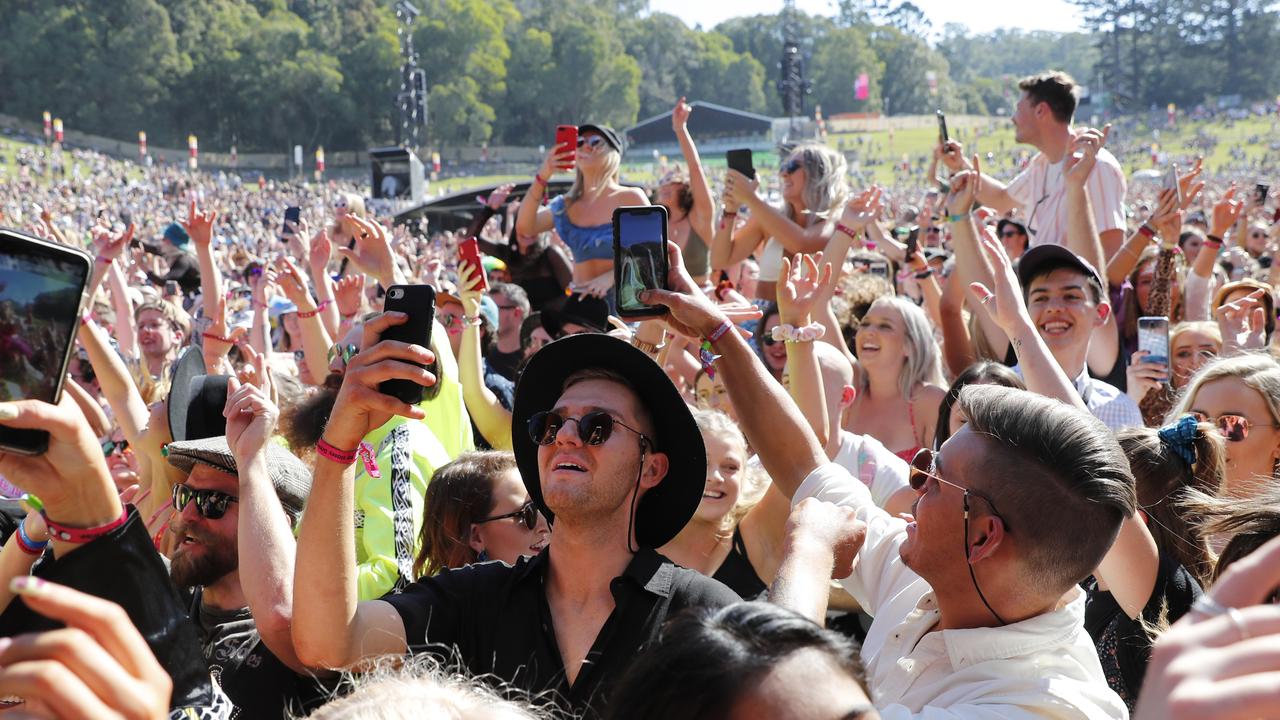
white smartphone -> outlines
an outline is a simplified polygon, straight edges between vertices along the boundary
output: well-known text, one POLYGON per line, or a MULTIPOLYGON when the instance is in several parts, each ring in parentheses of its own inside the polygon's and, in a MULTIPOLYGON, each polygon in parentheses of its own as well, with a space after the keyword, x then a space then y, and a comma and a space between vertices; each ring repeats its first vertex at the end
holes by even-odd
POLYGON ((1177 201, 1180 207, 1183 200, 1180 185, 1178 181, 1178 175, 1176 165, 1171 164, 1162 177, 1162 189, 1173 189, 1177 195, 1177 201))

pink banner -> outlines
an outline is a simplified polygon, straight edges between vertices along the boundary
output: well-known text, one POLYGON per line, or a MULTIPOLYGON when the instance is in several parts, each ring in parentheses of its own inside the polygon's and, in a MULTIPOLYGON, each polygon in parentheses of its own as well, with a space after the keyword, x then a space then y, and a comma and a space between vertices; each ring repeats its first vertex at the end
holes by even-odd
POLYGON ((858 77, 855 83, 855 99, 860 101, 869 99, 869 76, 865 73, 861 73, 858 77))

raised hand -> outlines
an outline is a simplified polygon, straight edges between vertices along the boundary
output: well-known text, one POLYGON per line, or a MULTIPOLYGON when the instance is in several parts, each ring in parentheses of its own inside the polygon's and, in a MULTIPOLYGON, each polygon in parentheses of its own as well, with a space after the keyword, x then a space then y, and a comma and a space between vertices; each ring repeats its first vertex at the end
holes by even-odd
POLYGON ((950 185, 950 190, 944 202, 944 207, 948 215, 967 215, 973 206, 976 198, 980 191, 982 180, 980 158, 976 153, 972 158, 972 168, 958 173, 951 178, 950 185))
POLYGON ((217 217, 217 213, 212 210, 201 212, 194 199, 189 202, 189 211, 187 221, 183 225, 196 248, 209 247, 212 239, 212 226, 217 217))
POLYGON ((309 265, 314 275, 322 275, 326 272, 328 263, 332 252, 332 245, 327 228, 323 227, 312 237, 307 257, 309 265))
MULTIPOLYGON (((717 305, 694 282, 685 269, 680 248, 674 243, 668 243, 668 290, 647 290, 641 293, 641 302, 666 306, 669 312, 661 318, 675 332, 687 338, 699 340, 711 334, 726 320, 733 323, 759 318, 762 314, 760 309, 753 305, 717 305)), ((734 328, 745 337, 750 337, 750 333, 740 328, 734 328)))
POLYGON ((276 278, 278 284, 285 296, 298 307, 300 311, 308 311, 312 309, 315 303, 311 296, 302 272, 292 260, 286 257, 282 257, 277 262, 278 274, 276 278))
POLYGON ((357 314, 362 306, 362 302, 366 276, 362 273, 354 273, 344 276, 335 284, 334 295, 340 314, 344 317, 352 317, 357 314))
POLYGON ((1166 247, 1176 245, 1180 237, 1182 225, 1182 207, 1178 202, 1177 192, 1170 188, 1160 190, 1157 208, 1148 221, 1166 247))
POLYGON ((1220 200, 1214 205, 1211 218, 1211 225, 1209 234, 1222 239, 1225 234, 1237 221, 1244 209, 1244 202, 1235 199, 1237 188, 1236 184, 1232 182, 1220 200))
POLYGON ((840 223, 856 231, 862 230, 879 217, 883 209, 883 190, 878 186, 873 185, 859 195, 849 200, 845 206, 840 219, 840 223))
POLYGON ((748 198, 756 196, 759 183, 758 179, 754 180, 749 178, 734 169, 728 169, 725 176, 725 190, 726 202, 732 201, 732 205, 726 204, 724 208, 735 211, 740 207, 748 202, 748 198))
POLYGON ((941 159, 944 165, 953 172, 958 172, 972 169, 966 161, 962 144, 953 139, 948 141, 941 146, 941 159))
POLYGON ((348 214, 343 221, 355 242, 354 248, 338 247, 339 254, 354 264, 357 269, 376 278, 386 286, 394 285, 395 271, 395 262, 387 237, 385 229, 377 222, 361 219, 352 214, 348 214))
POLYGON ((823 253, 812 254, 802 254, 794 257, 794 267, 790 258, 783 258, 780 276, 783 280, 778 289, 778 300, 780 319, 782 323, 798 327, 808 325, 811 321, 814 307, 818 301, 830 295, 835 280, 831 263, 823 261, 823 253))
POLYGON ((1178 176, 1179 187, 1183 199, 1181 209, 1185 211, 1200 194, 1204 189, 1207 183, 1197 180, 1203 170, 1203 157, 1197 157, 1191 170, 1178 176))
POLYGON ((1151 392, 1159 390, 1164 383, 1168 381, 1169 366, 1163 363, 1147 362, 1144 358, 1149 355, 1149 351, 1139 350, 1132 355, 1130 364, 1126 370, 1127 384, 1127 394, 1136 402, 1140 402, 1151 392))
POLYGON ((1110 131, 1110 124, 1106 124, 1101 131, 1092 128, 1083 130, 1077 133, 1066 156, 1063 161, 1063 172, 1065 180, 1068 184, 1082 189, 1095 166, 1098 152, 1104 147, 1110 131))
POLYGON ((492 191, 486 200, 488 207, 496 212, 498 211, 509 196, 514 187, 514 183, 506 183, 499 186, 492 191))
POLYGON ((459 297, 462 301, 465 316, 475 317, 479 313, 484 293, 483 288, 484 277, 482 268, 477 268, 465 260, 460 262, 458 269, 459 281, 459 297))
POLYGON ((549 150, 537 174, 545 180, 560 172, 571 171, 576 160, 576 148, 572 147, 556 145, 549 150))
POLYGON ((1264 290, 1256 290, 1248 295, 1219 307, 1213 311, 1223 339, 1222 356, 1228 356, 1251 350, 1259 350, 1265 347, 1265 308, 1263 301, 1264 290))
POLYGON ((120 235, 113 236, 107 228, 99 226, 94 231, 93 245, 98 256, 105 259, 113 260, 120 256, 134 236, 135 225, 131 222, 120 235))
POLYGON ((675 105, 672 112, 672 126, 677 135, 686 130, 688 119, 692 111, 692 107, 687 103, 685 97, 682 95, 675 105))
POLYGON ((1003 245, 990 228, 982 228, 979 246, 992 268, 993 290, 976 281, 969 287, 985 312, 1012 340, 1018 327, 1031 325, 1031 319, 1021 292, 1020 285, 1013 270, 1011 261, 1003 245))
POLYGON ((266 445, 270 442, 278 422, 279 410, 262 388, 252 384, 242 384, 236 377, 228 378, 227 399, 223 412, 226 422, 226 439, 239 468, 246 466, 255 455, 265 452, 266 445))

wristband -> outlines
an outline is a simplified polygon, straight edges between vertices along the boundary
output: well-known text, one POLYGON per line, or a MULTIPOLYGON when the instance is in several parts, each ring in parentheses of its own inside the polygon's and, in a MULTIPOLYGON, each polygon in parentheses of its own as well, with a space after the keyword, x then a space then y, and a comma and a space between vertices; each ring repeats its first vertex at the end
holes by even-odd
POLYGON ((823 338, 825 334, 825 326, 819 323, 811 323, 804 326, 793 326, 789 324, 780 324, 771 329, 771 335, 774 340, 794 343, 811 342, 823 338))
POLYGON ((37 556, 41 555, 48 544, 48 540, 41 542, 32 540, 25 530, 25 521, 19 523, 15 534, 19 548, 25 553, 30 555, 37 556))
POLYGON ((314 317, 327 307, 331 302, 330 300, 326 300, 317 305, 317 306, 313 311, 298 312, 298 319, 304 319, 314 317))
POLYGON ((844 223, 837 222, 835 227, 838 232, 841 232, 847 235, 851 238, 857 238, 857 231, 843 224, 844 223))
POLYGON ((728 332, 732 328, 732 324, 728 320, 724 320, 707 338, 710 342, 714 342, 718 340, 728 332))
POLYGON ((128 510, 123 508, 121 514, 117 519, 100 526, 88 528, 77 528, 66 526, 51 520, 43 509, 41 512, 51 537, 61 541, 81 544, 90 542, 103 536, 123 525, 128 519, 128 510))
POLYGON ((1212 245, 1216 247, 1220 247, 1223 243, 1223 239, 1219 236, 1214 235, 1206 235, 1205 244, 1212 245))
POLYGON ((969 216, 966 214, 947 215, 945 220, 949 223, 956 223, 965 221, 969 216))
POLYGON ((1149 239, 1154 239, 1156 234, 1153 228, 1151 228, 1149 224, 1144 223, 1138 227, 1136 233, 1144 236, 1149 239))
POLYGON ((699 360, 703 369, 709 378, 715 379, 715 369, 712 364, 721 357, 713 352, 712 347, 712 343, 718 340, 726 334, 732 327, 731 323, 725 319, 700 345, 698 354, 699 360))
POLYGON ((665 347, 665 342, 661 344, 656 344, 639 340, 634 335, 631 340, 631 345, 652 356, 665 347))
POLYGON ((95 258, 96 263, 108 264, 108 265, 112 263, 114 259, 100 255, 95 258))
POLYGON ((350 451, 344 451, 337 448, 321 438, 317 442, 315 448, 319 455, 331 461, 339 464, 348 465, 353 464, 356 458, 358 448, 350 451))
POLYGON ((931 268, 918 272, 913 275, 916 280, 923 280, 928 278, 934 275, 934 270, 931 268))
POLYGON ((210 332, 203 332, 202 337, 207 340, 214 340, 222 342, 226 344, 234 344, 234 341, 227 337, 210 332))
POLYGON ((548 184, 548 181, 539 174, 535 174, 535 183, 545 188, 548 184))
POLYGON ((483 317, 479 315, 473 316, 462 315, 462 322, 464 327, 480 327, 483 323, 483 317))

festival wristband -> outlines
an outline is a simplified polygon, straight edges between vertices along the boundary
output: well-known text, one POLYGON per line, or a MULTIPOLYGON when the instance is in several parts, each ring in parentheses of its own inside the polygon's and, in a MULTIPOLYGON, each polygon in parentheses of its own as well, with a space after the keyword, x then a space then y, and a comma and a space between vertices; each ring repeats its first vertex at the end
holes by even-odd
POLYGON ((857 231, 843 224, 844 223, 837 222, 836 226, 836 230, 843 233, 847 235, 851 238, 857 238, 857 231))
POLYGON ((106 256, 98 255, 95 259, 95 263, 100 263, 108 265, 112 263, 114 259, 106 256))
POLYGON ((19 548, 25 553, 30 555, 37 556, 41 555, 48 544, 47 540, 42 542, 33 540, 25 530, 25 521, 19 523, 15 534, 19 548))
POLYGON ((535 183, 543 187, 547 187, 548 181, 538 174, 535 174, 535 183))
POLYGON ((1149 239, 1154 239, 1156 234, 1153 228, 1152 228, 1146 223, 1141 224, 1138 228, 1136 233, 1144 236, 1149 239))
POLYGON ((202 337, 207 340, 213 340, 228 344, 234 344, 234 341, 228 337, 218 335, 212 332, 203 332, 202 337))
POLYGON ((123 508, 121 514, 117 519, 100 526, 88 528, 76 528, 63 525, 50 519, 43 509, 41 512, 52 539, 68 542, 81 544, 90 542, 99 538, 122 526, 128 519, 128 510, 123 508))
POLYGON ((958 223, 967 220, 969 216, 965 214, 946 215, 946 221, 949 223, 958 223))
POLYGON ((1209 234, 1211 235, 1206 235, 1205 244, 1214 246, 1215 247, 1220 247, 1223 243, 1223 239, 1219 236, 1213 235, 1209 234))
POLYGON ((926 270, 920 271, 914 274, 914 278, 917 280, 923 280, 928 278, 934 275, 934 270, 930 268, 926 270))
POLYGON ((330 300, 326 300, 317 305, 317 306, 313 311, 298 312, 298 319, 304 319, 314 317, 326 308, 331 302, 330 300))
POLYGON ((356 458, 358 448, 350 451, 344 451, 337 448, 321 438, 317 442, 315 447, 318 455, 338 464, 349 465, 353 464, 356 458))

